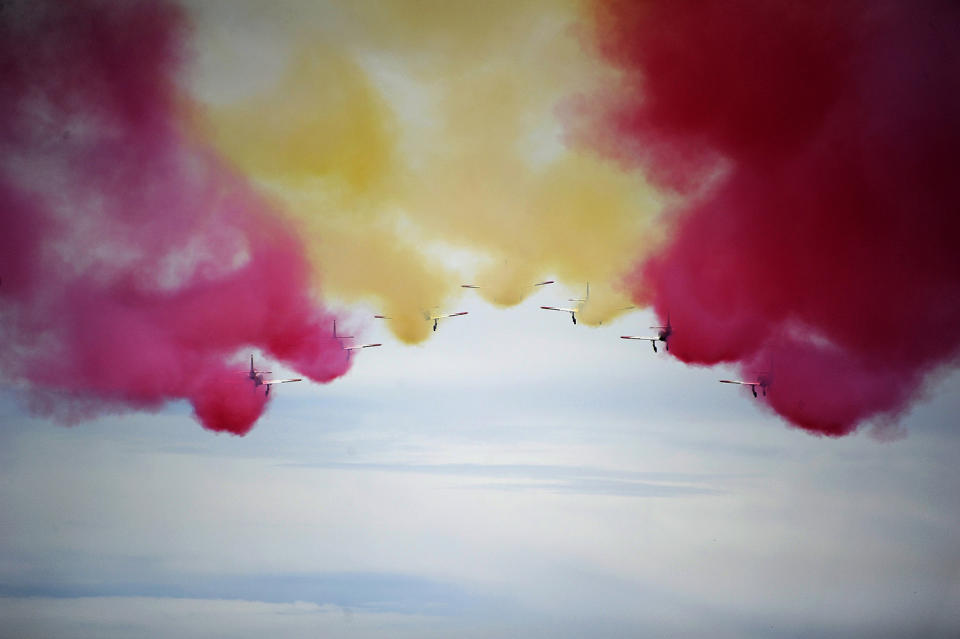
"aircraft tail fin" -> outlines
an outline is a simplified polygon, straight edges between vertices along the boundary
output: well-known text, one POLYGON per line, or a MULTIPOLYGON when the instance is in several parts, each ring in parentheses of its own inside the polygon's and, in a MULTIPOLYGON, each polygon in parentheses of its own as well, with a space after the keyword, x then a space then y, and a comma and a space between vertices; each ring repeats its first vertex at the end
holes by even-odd
POLYGON ((589 284, 587 282, 585 296, 584 298, 569 298, 568 301, 572 302, 585 303, 589 302, 590 295, 589 284))
MULTIPOLYGON (((346 336, 338 334, 336 326, 336 320, 333 320, 333 337, 338 340, 345 339, 353 339, 353 336, 346 336)), ((375 317, 380 317, 379 315, 375 317)))

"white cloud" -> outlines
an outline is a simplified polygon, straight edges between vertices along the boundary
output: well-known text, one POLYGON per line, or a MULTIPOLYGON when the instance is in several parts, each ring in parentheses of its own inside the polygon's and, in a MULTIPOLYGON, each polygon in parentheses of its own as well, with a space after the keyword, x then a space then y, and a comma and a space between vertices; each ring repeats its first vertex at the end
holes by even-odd
MULTIPOLYGON (((447 637, 454 630, 449 619, 387 613, 372 613, 302 602, 278 604, 260 602, 136 597, 92 597, 68 599, 33 598, 0 598, 0 637, 18 638, 35 637, 82 639, 127 639, 134 637, 145 639, 175 638, 180 639, 204 638, 257 639, 273 636, 295 639, 300 638, 335 637, 345 639, 364 639, 376 637, 414 638, 447 637)), ((456 636, 472 636, 468 630, 457 629, 456 636)))

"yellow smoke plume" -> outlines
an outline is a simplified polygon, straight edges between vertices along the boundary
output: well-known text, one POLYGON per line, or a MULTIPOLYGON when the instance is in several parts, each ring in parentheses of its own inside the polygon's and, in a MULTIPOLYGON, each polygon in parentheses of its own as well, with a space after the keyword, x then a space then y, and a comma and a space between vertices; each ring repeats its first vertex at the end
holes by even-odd
MULTIPOLYGON (((279 73, 232 99, 204 101, 199 126, 225 156, 273 196, 299 226, 328 295, 368 303, 389 316, 391 329, 402 341, 419 342, 431 333, 423 314, 437 308, 446 312, 461 283, 471 281, 487 301, 509 307, 534 291, 533 283, 554 275, 574 291, 591 283, 591 298, 579 317, 587 324, 599 324, 632 304, 616 284, 626 269, 659 241, 655 219, 662 206, 661 197, 635 175, 623 173, 613 164, 565 149, 556 110, 562 100, 589 87, 606 72, 582 49, 573 27, 579 7, 575 2, 542 0, 470 2, 406 1, 291 5, 281 16, 258 15, 266 24, 260 37, 276 44, 279 73), (447 258, 460 251, 473 256, 466 265, 447 258)), ((197 46, 224 40, 199 34, 197 46)), ((198 31, 217 23, 208 16, 198 31)))

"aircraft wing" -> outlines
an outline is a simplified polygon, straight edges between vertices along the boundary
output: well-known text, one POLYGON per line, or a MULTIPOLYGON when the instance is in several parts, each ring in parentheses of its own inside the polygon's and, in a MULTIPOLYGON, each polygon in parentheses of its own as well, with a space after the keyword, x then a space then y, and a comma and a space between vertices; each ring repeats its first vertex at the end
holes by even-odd
POLYGON ((349 351, 354 350, 362 349, 372 347, 377 347, 383 345, 380 343, 370 343, 372 344, 354 345, 356 346, 343 347, 343 350, 349 351))
POLYGON ((548 310, 567 312, 573 313, 578 311, 580 309, 574 308, 565 308, 546 306, 541 306, 541 309, 548 310))
POLYGON ((279 384, 282 383, 297 382, 302 381, 302 378, 290 378, 292 379, 269 380, 263 381, 262 384, 265 385, 279 384))
MULTIPOLYGON (((531 286, 537 287, 555 283, 555 280, 548 280, 535 283, 531 286)), ((460 287, 470 289, 480 289, 482 286, 471 284, 464 284, 460 287)))
POLYGON ((430 321, 440 319, 466 315, 469 313, 467 312, 458 312, 456 313, 440 315, 432 315, 428 318, 430 321))
POLYGON ((634 336, 633 336, 621 336, 622 340, 623 339, 645 340, 650 341, 658 341, 659 337, 634 336))

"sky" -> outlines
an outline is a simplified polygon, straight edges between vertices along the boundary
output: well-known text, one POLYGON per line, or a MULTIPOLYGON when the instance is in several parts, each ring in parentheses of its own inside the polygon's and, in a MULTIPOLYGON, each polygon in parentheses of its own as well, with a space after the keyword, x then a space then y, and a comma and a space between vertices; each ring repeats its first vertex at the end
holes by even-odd
POLYGON ((379 328, 385 346, 362 353, 353 373, 330 385, 290 384, 281 388, 258 428, 242 438, 200 430, 183 404, 149 415, 109 417, 67 428, 26 415, 15 393, 4 393, 2 613, 6 636, 255 636, 269 630, 291 636, 514 636, 519 633, 561 637, 684 636, 951 636, 956 628, 960 575, 955 533, 958 441, 955 432, 960 376, 946 375, 901 425, 906 436, 883 442, 863 432, 838 441, 786 427, 748 394, 715 382, 722 370, 689 368, 617 336, 644 316, 629 316, 609 327, 585 330, 535 307, 551 297, 546 290, 520 308, 498 311, 476 300, 421 347, 402 346, 379 328))
POLYGON ((679 4, 531 0, 527 2, 258 3, 254 2, 6 3, 0 10, 3 56, 0 272, 0 637, 252 637, 261 635, 352 637, 844 637, 955 636, 960 625, 959 487, 960 264, 954 255, 957 201, 949 167, 960 133, 951 115, 960 100, 956 9, 948 4, 832 3, 787 12, 787 3, 679 4), (265 394, 242 375, 251 353, 277 377, 304 377, 265 394), (670 352, 621 335, 652 335, 669 318, 670 352), (331 330, 340 332, 382 346, 346 354, 331 330), (766 398, 718 379, 758 380, 771 381, 766 398), (542 310, 585 295, 577 316, 542 310), (432 329, 425 314, 461 312, 432 329))

